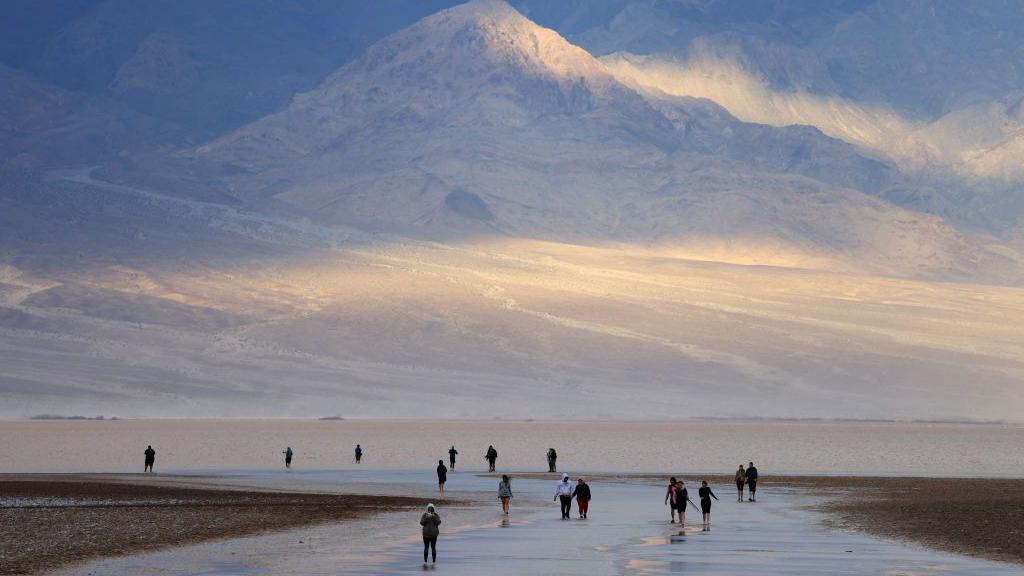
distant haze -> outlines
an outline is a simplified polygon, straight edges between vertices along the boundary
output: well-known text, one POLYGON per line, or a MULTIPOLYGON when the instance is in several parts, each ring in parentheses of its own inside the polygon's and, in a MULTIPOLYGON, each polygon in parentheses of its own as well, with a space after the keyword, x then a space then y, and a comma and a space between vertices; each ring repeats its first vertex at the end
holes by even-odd
POLYGON ((0 418, 32 415, 652 419, 715 417, 1019 420, 1024 412, 1024 116, 1024 17, 1012 3, 750 1, 435 2, 131 2, 120 0, 30 3, 17 0, 0 7, 0 367, 0 418))

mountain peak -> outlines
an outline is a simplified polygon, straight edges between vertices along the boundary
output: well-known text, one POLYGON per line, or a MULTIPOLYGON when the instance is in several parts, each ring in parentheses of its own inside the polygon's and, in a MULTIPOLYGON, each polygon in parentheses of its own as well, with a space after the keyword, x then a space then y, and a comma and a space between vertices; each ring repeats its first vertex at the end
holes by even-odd
POLYGON ((440 12, 397 34, 393 38, 412 34, 421 49, 433 43, 440 43, 447 52, 443 56, 449 58, 461 54, 476 57, 484 57, 493 64, 509 64, 551 77, 576 79, 583 78, 605 84, 614 82, 604 65, 583 49, 571 44, 555 31, 538 25, 521 14, 503 0, 472 0, 467 3, 440 12))

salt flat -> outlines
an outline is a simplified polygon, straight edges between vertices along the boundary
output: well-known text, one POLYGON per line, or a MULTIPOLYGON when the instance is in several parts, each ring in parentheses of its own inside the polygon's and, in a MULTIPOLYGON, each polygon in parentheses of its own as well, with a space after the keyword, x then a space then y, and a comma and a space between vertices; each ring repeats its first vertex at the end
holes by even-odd
MULTIPOLYGON (((786 489, 763 491, 757 504, 737 503, 729 486, 715 486, 722 500, 712 506, 712 531, 704 533, 697 524, 681 530, 667 522, 667 509, 662 505, 663 487, 656 485, 592 482, 594 497, 589 520, 561 521, 551 497, 554 481, 513 480, 516 495, 509 521, 503 519, 496 501, 486 497, 496 483, 494 478, 459 472, 449 478, 450 495, 470 499, 475 505, 438 506, 443 519, 437 567, 422 567, 417 510, 350 524, 330 525, 95 562, 56 573, 62 575, 99 573, 171 575, 192 574, 246 575, 275 574, 403 574, 430 571, 454 574, 520 574, 528 572, 543 574, 732 574, 753 569, 762 574, 940 574, 973 575, 1019 574, 1019 567, 924 550, 913 546, 825 528, 822 516, 805 508, 818 498, 786 489)), ((431 473, 391 471, 328 472, 265 472, 230 475, 222 480, 319 489, 357 484, 361 491, 426 495, 432 490, 431 473)), ((697 517, 691 512, 688 525, 697 517)))

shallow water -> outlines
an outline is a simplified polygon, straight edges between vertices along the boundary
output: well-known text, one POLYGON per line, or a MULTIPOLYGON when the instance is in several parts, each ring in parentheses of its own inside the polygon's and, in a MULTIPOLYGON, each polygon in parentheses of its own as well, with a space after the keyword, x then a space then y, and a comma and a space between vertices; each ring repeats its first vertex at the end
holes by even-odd
POLYGON ((122 420, 114 421, 0 421, 0 472, 133 472, 142 470, 142 451, 151 443, 157 451, 157 471, 270 469, 284 465, 281 451, 290 445, 295 451, 294 469, 356 470, 352 451, 357 442, 365 448, 364 467, 376 469, 432 469, 453 443, 459 451, 458 467, 468 470, 484 470, 483 454, 490 443, 499 450, 499 469, 528 470, 546 469, 545 454, 549 445, 558 448, 560 469, 618 472, 713 471, 731 473, 738 464, 754 460, 763 473, 959 476, 1014 476, 1024 467, 1024 425, 693 421, 676 423, 642 422, 377 421, 247 420, 122 420))
MULTIPOLYGON (((412 574, 426 571, 454 575, 554 574, 595 576, 607 574, 737 574, 751 571, 763 576, 836 574, 919 575, 994 575, 1021 574, 1021 567, 931 551, 898 542, 823 528, 822 516, 805 508, 817 499, 791 490, 764 490, 758 503, 737 503, 728 486, 715 487, 721 500, 713 505, 711 532, 701 531, 697 512, 688 512, 689 527, 682 531, 667 522, 668 510, 662 504, 662 487, 653 485, 591 482, 594 494, 589 520, 559 520, 557 504, 552 502, 554 481, 513 479, 516 497, 509 521, 505 522, 494 499, 487 495, 478 507, 438 504, 443 520, 438 565, 423 566, 417 512, 388 514, 350 524, 313 527, 283 533, 237 539, 90 563, 59 572, 63 576, 94 574, 172 576, 195 575, 244 576, 354 574, 412 574)), ((420 473, 395 471, 372 474, 342 471, 293 474, 271 471, 227 476, 225 482, 279 485, 282 480, 302 487, 359 486, 367 492, 429 494, 435 489, 420 473)), ((494 490, 495 478, 459 473, 452 476, 449 489, 453 495, 473 499, 494 490)))

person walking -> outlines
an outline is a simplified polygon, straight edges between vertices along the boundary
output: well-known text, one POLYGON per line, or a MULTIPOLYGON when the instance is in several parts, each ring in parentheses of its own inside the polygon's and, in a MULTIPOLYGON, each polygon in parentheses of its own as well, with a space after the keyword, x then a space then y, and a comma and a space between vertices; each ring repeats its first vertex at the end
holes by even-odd
POLYGON ((703 529, 706 531, 710 529, 711 498, 718 499, 709 486, 707 481, 705 479, 699 489, 698 493, 701 503, 701 509, 703 517, 703 529))
POLYGON ((145 459, 144 462, 144 472, 153 472, 153 467, 155 462, 155 458, 156 452, 149 444, 147 448, 144 452, 145 459))
POLYGON ((432 556, 432 562, 436 563, 437 554, 436 549, 436 545, 439 534, 439 527, 441 520, 433 504, 428 504, 425 512, 421 517, 420 524, 422 527, 422 534, 424 546, 423 555, 423 561, 426 565, 429 551, 432 556))
POLYGON ((454 471, 456 464, 456 457, 458 453, 453 444, 448 452, 449 456, 450 468, 454 471))
POLYGON ((589 502, 591 499, 591 491, 589 485, 585 482, 583 478, 578 478, 576 487, 573 491, 572 495, 576 497, 579 514, 580 519, 586 519, 587 517, 589 506, 589 502))
POLYGON ((753 462, 749 462, 748 468, 745 473, 746 484, 749 492, 749 502, 756 502, 756 489, 758 477, 758 471, 753 462))
POLYGON ((698 507, 693 502, 688 495, 688 490, 686 489, 684 481, 679 480, 676 485, 675 495, 674 500, 680 526, 684 526, 685 522, 686 507, 688 503, 696 509, 698 507))
POLYGON ((561 519, 570 519, 571 507, 573 491, 573 486, 568 474, 563 474, 562 479, 556 486, 555 496, 552 500, 560 500, 561 508, 561 519))
POLYGON ((670 508, 670 517, 671 515, 670 523, 675 523, 676 514, 675 501, 675 497, 674 493, 677 486, 677 480, 675 476, 669 478, 669 483, 667 487, 664 501, 670 508))
POLYGON ((547 452, 547 460, 549 469, 549 473, 553 473, 557 472, 556 467, 557 454, 554 448, 550 448, 547 452))
POLYGON ((743 465, 741 464, 735 474, 735 480, 737 489, 738 497, 738 502, 743 502, 743 494, 744 486, 746 478, 746 474, 744 470, 743 465))
POLYGON ((495 448, 491 444, 486 453, 485 458, 488 462, 489 466, 489 472, 495 472, 495 465, 498 454, 495 448))
POLYGON ((291 447, 287 447, 283 452, 285 456, 285 463, 286 469, 290 469, 293 456, 293 451, 291 447))
POLYGON ((444 496, 445 490, 445 485, 447 478, 447 473, 448 469, 444 464, 443 460, 439 460, 436 470, 437 475, 440 494, 444 496))
POLYGON ((355 461, 358 465, 359 464, 361 463, 361 459, 363 455, 363 449, 362 449, 360 444, 356 445, 354 453, 355 457, 355 461))
POLYGON ((498 488, 498 495, 501 502, 503 512, 506 516, 509 514, 510 502, 513 496, 509 476, 505 475, 502 475, 502 479, 499 483, 498 488))

